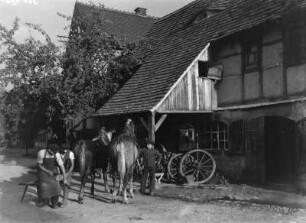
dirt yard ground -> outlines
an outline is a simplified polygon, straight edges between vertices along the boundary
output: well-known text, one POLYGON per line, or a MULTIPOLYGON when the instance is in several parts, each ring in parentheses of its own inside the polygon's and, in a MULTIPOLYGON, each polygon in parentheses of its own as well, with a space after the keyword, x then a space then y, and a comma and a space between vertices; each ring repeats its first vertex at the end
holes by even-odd
POLYGON ((14 149, 8 149, 0 148, 0 222, 96 222, 177 222, 228 222, 239 223, 256 222, 258 223, 263 222, 306 223, 306 197, 300 196, 294 194, 271 191, 245 186, 231 185, 227 187, 215 187, 211 188, 207 187, 198 188, 186 187, 180 187, 172 185, 162 185, 154 197, 143 195, 137 193, 131 203, 126 205, 121 203, 119 198, 117 203, 110 203, 111 196, 104 193, 103 185, 101 179, 98 179, 95 198, 88 195, 89 187, 86 188, 86 195, 84 204, 82 205, 76 202, 79 186, 78 175, 75 173, 69 202, 67 207, 54 210, 48 207, 40 208, 34 206, 37 200, 35 188, 30 188, 22 204, 20 201, 24 187, 17 184, 35 179, 36 163, 35 157, 37 151, 31 150, 31 156, 25 156, 24 150, 14 149), (261 202, 267 204, 257 204, 261 202), (277 203, 281 205, 274 205, 277 203))

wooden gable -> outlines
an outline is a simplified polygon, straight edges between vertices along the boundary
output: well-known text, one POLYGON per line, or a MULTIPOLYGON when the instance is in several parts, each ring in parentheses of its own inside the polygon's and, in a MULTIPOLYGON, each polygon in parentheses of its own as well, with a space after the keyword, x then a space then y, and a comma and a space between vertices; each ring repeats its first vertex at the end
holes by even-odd
POLYGON ((216 91, 214 87, 215 81, 209 78, 205 77, 200 77, 198 67, 198 61, 208 62, 208 51, 209 43, 207 45, 198 55, 192 62, 160 102, 153 110, 154 110, 160 113, 164 113, 195 112, 211 112, 215 108, 217 104, 216 91))

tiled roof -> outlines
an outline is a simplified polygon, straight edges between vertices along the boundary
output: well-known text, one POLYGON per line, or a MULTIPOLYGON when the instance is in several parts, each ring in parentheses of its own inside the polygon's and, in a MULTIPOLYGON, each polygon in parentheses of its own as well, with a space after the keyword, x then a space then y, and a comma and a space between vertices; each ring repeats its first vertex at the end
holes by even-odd
MULTIPOLYGON (((126 38, 129 41, 133 41, 138 40, 144 37, 150 29, 155 21, 157 21, 156 17, 140 15, 139 14, 121 11, 107 8, 103 8, 102 14, 104 23, 103 28, 107 33, 112 34, 118 37, 126 38)), ((97 6, 94 6, 79 2, 76 2, 74 12, 74 16, 84 15, 88 13, 92 13, 94 8, 97 6)))
POLYGON ((213 1, 211 4, 210 3, 208 8, 211 10, 216 9, 223 9, 227 8, 230 4, 231 0, 221 0, 217 1, 213 1))
POLYGON ((216 0, 204 0, 194 2, 155 23, 155 24, 149 33, 149 37, 159 39, 158 43, 158 47, 153 56, 142 65, 142 66, 113 97, 100 109, 95 113, 98 115, 108 115, 134 113, 151 111, 164 96, 193 60, 208 43, 243 30, 248 29, 274 19, 278 18, 288 11, 294 5, 305 3, 306 0, 231 0, 230 5, 223 11, 209 18, 203 19, 203 21, 193 24, 187 22, 189 21, 203 9, 216 0))

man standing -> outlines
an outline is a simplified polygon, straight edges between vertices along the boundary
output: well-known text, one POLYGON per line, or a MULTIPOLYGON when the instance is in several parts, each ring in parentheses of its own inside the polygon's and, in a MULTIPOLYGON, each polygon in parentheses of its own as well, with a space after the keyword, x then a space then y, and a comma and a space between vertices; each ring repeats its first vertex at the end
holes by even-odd
POLYGON ((146 141, 147 144, 147 148, 140 151, 140 155, 143 159, 143 163, 144 167, 143 175, 141 181, 141 188, 140 193, 145 193, 146 184, 148 176, 149 176, 150 182, 149 180, 150 195, 152 196, 154 195, 155 185, 155 171, 156 163, 158 164, 161 160, 162 159, 162 155, 155 149, 154 148, 154 143, 152 140, 148 139, 146 141))
POLYGON ((60 150, 60 154, 61 158, 62 159, 66 174, 66 183, 62 182, 63 184, 63 201, 61 207, 65 207, 67 204, 68 196, 69 192, 69 188, 71 180, 74 167, 75 163, 75 157, 73 152, 69 150, 70 147, 69 143, 63 143, 61 146, 60 150))

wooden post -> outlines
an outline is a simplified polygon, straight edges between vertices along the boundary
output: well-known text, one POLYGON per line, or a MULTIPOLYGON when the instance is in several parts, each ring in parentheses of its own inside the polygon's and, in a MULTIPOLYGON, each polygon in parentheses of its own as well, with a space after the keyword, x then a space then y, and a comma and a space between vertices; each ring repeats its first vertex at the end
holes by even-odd
POLYGON ((297 180, 296 178, 297 184, 297 191, 305 196, 306 192, 306 119, 303 119, 299 121, 297 127, 299 132, 297 140, 298 141, 297 146, 297 156, 296 154, 297 160, 296 158, 297 168, 296 172, 297 174, 297 180))
POLYGON ((265 182, 266 184, 266 173, 265 150, 266 150, 265 145, 265 123, 266 125, 264 116, 259 118, 258 129, 258 134, 259 132, 258 139, 258 152, 257 150, 258 156, 259 165, 260 177, 260 182, 264 184, 265 182))
POLYGON ((149 114, 148 133, 148 138, 154 142, 155 142, 155 112, 153 112, 149 114))

